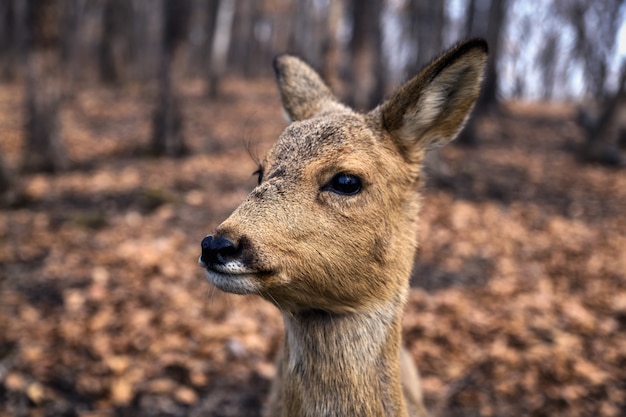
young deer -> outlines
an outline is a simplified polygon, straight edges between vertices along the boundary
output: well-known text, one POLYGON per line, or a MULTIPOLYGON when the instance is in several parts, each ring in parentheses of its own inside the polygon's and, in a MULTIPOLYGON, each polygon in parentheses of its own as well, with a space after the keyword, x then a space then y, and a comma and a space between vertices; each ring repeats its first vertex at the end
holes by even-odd
POLYGON ((401 347, 401 322, 417 240, 416 232, 420 205, 421 163, 428 148, 451 141, 461 129, 478 96, 487 57, 487 42, 477 39, 463 42, 448 50, 395 92, 389 100, 367 114, 359 114, 339 102, 314 70, 294 56, 282 55, 273 63, 284 108, 292 123, 285 129, 258 169, 258 185, 213 235, 203 238, 200 264, 206 268, 208 278, 218 289, 235 294, 257 294, 276 305, 283 314, 285 329, 284 345, 266 416, 425 416, 417 373, 408 354, 401 347))

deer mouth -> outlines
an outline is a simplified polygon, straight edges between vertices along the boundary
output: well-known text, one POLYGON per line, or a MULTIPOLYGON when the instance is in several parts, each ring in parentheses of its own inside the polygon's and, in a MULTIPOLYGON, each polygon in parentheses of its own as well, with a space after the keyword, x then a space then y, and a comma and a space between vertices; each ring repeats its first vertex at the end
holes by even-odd
POLYGON ((198 262, 205 270, 208 280, 215 286, 222 291, 237 294, 257 294, 261 288, 260 283, 257 277, 258 273, 248 268, 241 261, 231 261, 224 263, 205 263, 201 257, 198 262))

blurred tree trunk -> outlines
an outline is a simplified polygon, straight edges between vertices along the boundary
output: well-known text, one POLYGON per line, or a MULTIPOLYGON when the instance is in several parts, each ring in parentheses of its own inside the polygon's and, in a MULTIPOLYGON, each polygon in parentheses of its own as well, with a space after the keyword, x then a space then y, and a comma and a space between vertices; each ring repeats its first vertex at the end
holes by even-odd
POLYGON ((475 27, 475 15, 477 6, 476 4, 476 0, 469 0, 466 11, 465 35, 466 38, 470 38, 474 35, 475 27))
POLYGON ((26 197, 22 186, 19 179, 11 169, 7 166, 6 161, 0 152, 0 207, 7 207, 25 202, 26 197))
POLYGON ((26 140, 22 164, 22 168, 29 172, 46 171, 50 172, 67 168, 68 162, 59 134, 59 109, 61 97, 61 66, 59 54, 60 34, 59 1, 53 0, 26 0, 25 21, 26 36, 25 43, 25 64, 26 68, 25 87, 25 112, 26 116, 25 135, 26 140))
MULTIPOLYGON (((270 73, 270 65, 259 65, 260 63, 271 62, 264 60, 267 52, 266 43, 270 41, 271 37, 271 30, 268 26, 261 6, 263 2, 255 1, 251 2, 250 17, 249 19, 252 30, 248 44, 248 53, 244 62, 244 75, 248 77, 254 76, 265 73, 266 74, 270 73)), ((230 50, 234 50, 231 45, 230 50)))
POLYGON ((408 69, 409 74, 417 74, 428 62, 442 51, 443 47, 443 34, 445 14, 444 9, 445 2, 441 1, 421 0, 412 0, 408 3, 410 20, 408 25, 408 29, 414 48, 415 53, 411 63, 408 69))
POLYGON ((255 32, 260 30, 259 22, 262 14, 259 1, 245 1, 237 3, 231 25, 232 27, 232 47, 229 47, 229 53, 233 66, 243 70, 244 77, 249 77, 258 73, 261 68, 257 65, 261 48, 256 36, 255 32))
MULTIPOLYGON (((620 139, 626 129, 626 63, 623 63, 621 71, 618 89, 615 93, 605 101, 604 107, 596 117, 586 117, 585 113, 580 115, 580 121, 586 133, 586 143, 582 150, 582 155, 583 159, 593 162, 597 162, 608 165, 619 166, 626 166, 626 160, 620 155, 619 145, 620 139)), ((588 111, 588 109, 583 109, 582 112, 588 111)))
POLYGON ((476 105, 478 113, 487 113, 497 109, 499 104, 498 93, 498 78, 497 65, 499 58, 499 46, 503 24, 505 18, 506 0, 492 0, 489 8, 486 38, 489 44, 489 57, 486 70, 485 79, 483 86, 482 93, 476 105))
POLYGON ((19 5, 16 0, 4 0, 0 2, 0 81, 11 81, 15 78, 17 65, 20 57, 19 55, 21 40, 19 35, 18 14, 18 9, 19 5))
POLYGON ((164 155, 173 156, 182 156, 187 150, 184 142, 183 129, 183 119, 180 104, 172 78, 172 71, 175 54, 181 42, 185 38, 189 17, 189 0, 164 0, 162 13, 163 23, 162 47, 161 51, 159 73, 159 96, 153 118, 153 131, 151 147, 151 154, 158 156, 164 155))
POLYGON ((608 70, 615 53, 616 43, 620 27, 623 23, 621 10, 624 6, 624 0, 605 0, 601 1, 585 0, 577 0, 561 4, 561 11, 558 7, 556 11, 565 14, 575 32, 575 46, 572 51, 574 56, 578 58, 584 66, 585 72, 585 80, 590 93, 595 99, 604 100, 607 94, 606 85, 608 70))
MULTIPOLYGON (((66 83, 74 83, 81 74, 79 70, 78 51, 80 40, 81 22, 84 22, 84 15, 86 7, 86 0, 64 0, 62 7, 62 20, 60 54, 65 73, 63 77, 66 83)), ((70 94, 74 92, 74 88, 63 88, 65 94, 70 94)))
POLYGON ((344 96, 341 83, 341 68, 343 67, 342 50, 339 40, 339 34, 342 23, 345 17, 345 1, 336 0, 329 2, 327 16, 326 28, 322 48, 323 63, 322 66, 322 75, 333 91, 340 97, 344 96))
POLYGON ((380 19, 383 5, 381 0, 351 0, 351 10, 353 21, 352 37, 350 42, 351 62, 350 74, 351 96, 348 103, 358 110, 371 109, 381 101, 384 95, 385 83, 382 48, 382 39, 380 19))
POLYGON ((119 75, 127 75, 140 81, 153 77, 157 74, 160 64, 162 50, 163 24, 164 19, 162 13, 163 6, 155 7, 161 3, 151 0, 122 0, 125 4, 125 8, 128 12, 127 23, 126 27, 122 28, 122 32, 126 38, 119 40, 123 45, 114 48, 122 52, 118 55, 122 63, 120 68, 124 71, 119 75))
POLYGON ((484 80, 481 93, 478 99, 474 110, 466 126, 457 139, 457 143, 472 146, 478 143, 477 120, 492 112, 497 111, 499 107, 498 88, 498 77, 497 66, 499 59, 499 44, 506 13, 507 0, 491 0, 487 14, 487 23, 486 28, 478 28, 476 23, 485 20, 480 15, 477 3, 472 4, 478 9, 471 9, 467 11, 473 15, 471 19, 473 28, 472 36, 480 36, 486 38, 489 45, 489 56, 484 80))
POLYGON ((207 1, 203 0, 198 0, 203 8, 202 12, 203 14, 203 34, 202 47, 200 52, 202 65, 201 74, 206 74, 210 68, 211 58, 211 52, 217 19, 217 15, 219 3, 219 0, 211 0, 207 1))
POLYGON ((217 10, 215 28, 212 40, 210 66, 208 70, 208 95, 213 98, 217 97, 219 93, 219 84, 220 80, 225 74, 227 67, 227 61, 232 35, 232 24, 234 19, 235 9, 235 0, 214 0, 218 3, 217 10))
POLYGON ((311 27, 312 19, 310 18, 313 14, 313 4, 311 0, 303 0, 294 2, 291 19, 293 23, 291 27, 289 39, 288 50, 301 54, 303 58, 311 62, 314 61, 310 53, 310 44, 307 44, 307 34, 311 32, 311 27))
POLYGON ((319 1, 311 0, 298 1, 293 11, 294 15, 294 22, 289 43, 289 49, 296 52, 306 60, 312 63, 317 64, 321 63, 323 54, 324 40, 326 38, 328 29, 327 24, 329 17, 329 10, 332 6, 322 8, 319 1))
POLYGON ((99 73, 101 81, 107 84, 112 84, 119 81, 119 58, 116 57, 116 43, 117 27, 119 15, 117 12, 121 3, 127 3, 123 0, 105 0, 102 15, 102 31, 101 40, 99 46, 99 73))
POLYGON ((290 50, 290 44, 293 30, 295 30, 295 25, 297 6, 292 2, 284 4, 285 6, 280 13, 268 14, 265 16, 273 27, 272 40, 270 48, 272 51, 272 57, 277 53, 282 53, 290 50), (281 30, 277 30, 278 26, 283 28, 281 30))
POLYGON ((539 56, 539 61, 543 86, 542 93, 542 100, 547 101, 553 97, 553 90, 556 83, 556 72, 559 44, 558 33, 555 31, 551 31, 546 33, 545 41, 541 49, 539 56))
POLYGON ((5 196, 11 188, 13 184, 13 179, 9 171, 3 158, 0 152, 0 206, 4 205, 5 200, 5 196))

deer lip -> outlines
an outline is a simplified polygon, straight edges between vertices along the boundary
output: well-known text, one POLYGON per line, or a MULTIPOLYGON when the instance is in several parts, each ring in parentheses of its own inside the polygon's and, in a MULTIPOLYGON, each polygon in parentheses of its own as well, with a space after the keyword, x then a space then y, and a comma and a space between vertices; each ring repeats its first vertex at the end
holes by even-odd
POLYGON ((258 271, 255 270, 248 267, 244 264, 238 261, 234 261, 223 263, 207 263, 202 260, 201 256, 198 261, 199 265, 204 268, 208 271, 216 273, 227 276, 249 276, 258 274, 258 271))
POLYGON ((261 290, 260 282, 253 273, 227 273, 210 267, 206 269, 206 275, 209 281, 217 288, 225 292, 244 295, 247 294, 256 294, 261 290))
POLYGON ((222 291, 237 294, 255 294, 259 292, 261 288, 261 283, 259 279, 265 273, 248 268, 243 264, 239 262, 232 262, 224 264, 219 264, 215 263, 207 264, 200 259, 199 264, 205 269, 208 280, 215 286, 222 291))

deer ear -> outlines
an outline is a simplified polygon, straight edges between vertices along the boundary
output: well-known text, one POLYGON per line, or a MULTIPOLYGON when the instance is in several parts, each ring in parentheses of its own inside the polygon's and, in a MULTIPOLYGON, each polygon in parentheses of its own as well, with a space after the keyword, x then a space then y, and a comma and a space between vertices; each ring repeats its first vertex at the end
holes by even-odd
POLYGON ((280 55, 274 59, 274 68, 284 110, 290 122, 307 119, 319 114, 336 111, 345 111, 349 109, 338 101, 316 71, 297 57, 289 55, 280 55))
POLYGON ((467 119, 478 97, 487 60, 488 46, 483 39, 473 39, 458 44, 442 54, 428 65, 416 76, 399 88, 381 107, 383 126, 399 144, 402 149, 410 155, 415 152, 421 152, 434 145, 443 145, 454 139, 460 131, 467 119))

